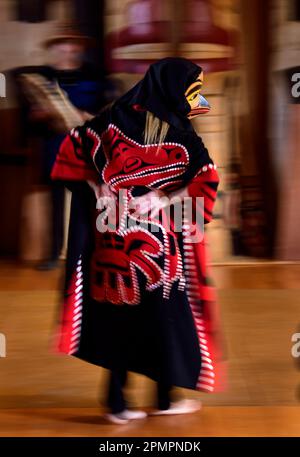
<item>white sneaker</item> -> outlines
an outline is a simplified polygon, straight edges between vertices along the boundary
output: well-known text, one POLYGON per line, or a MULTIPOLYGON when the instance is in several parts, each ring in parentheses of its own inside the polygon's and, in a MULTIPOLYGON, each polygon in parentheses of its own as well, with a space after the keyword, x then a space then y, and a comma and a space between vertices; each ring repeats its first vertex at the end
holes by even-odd
POLYGON ((123 419, 125 418, 120 417, 120 413, 113 414, 111 413, 107 413, 103 415, 104 418, 110 422, 116 424, 126 424, 130 421, 127 419, 123 419))
POLYGON ((147 417, 147 413, 143 411, 139 410, 130 410, 126 409, 120 413, 124 418, 129 420, 142 419, 146 417, 147 417))
POLYGON ((106 419, 111 422, 117 424, 125 424, 127 423, 131 420, 142 419, 146 417, 147 417, 147 413, 143 411, 125 409, 125 410, 122 411, 118 413, 112 414, 113 413, 108 413, 104 415, 105 419, 106 419))
POLYGON ((187 414, 195 412, 201 409, 202 404, 199 400, 189 399, 184 399, 176 402, 172 402, 169 408, 165 410, 156 410, 152 412, 149 413, 149 415, 170 415, 187 414))

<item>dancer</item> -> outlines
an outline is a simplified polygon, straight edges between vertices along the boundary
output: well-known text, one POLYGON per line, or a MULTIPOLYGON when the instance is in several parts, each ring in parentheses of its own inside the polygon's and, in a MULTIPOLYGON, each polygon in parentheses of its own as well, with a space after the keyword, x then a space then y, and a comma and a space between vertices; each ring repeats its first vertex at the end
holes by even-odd
POLYGON ((173 386, 208 392, 219 390, 221 379, 219 367, 221 359, 220 328, 214 292, 207 274, 206 250, 201 221, 208 223, 211 219, 219 181, 216 169, 200 137, 195 133, 190 119, 209 110, 208 102, 200 93, 203 82, 203 71, 199 66, 183 58, 165 58, 151 65, 142 80, 106 110, 80 127, 73 129, 62 145, 52 172, 52 179, 64 180, 73 192, 66 273, 65 295, 61 320, 58 346, 60 351, 109 369, 110 375, 107 404, 110 410, 105 417, 115 423, 126 423, 130 420, 147 417, 145 412, 128 409, 123 393, 128 371, 144 374, 157 382, 157 408, 151 414, 180 414, 196 411, 201 405, 197 400, 171 401, 171 390, 173 386), (182 202, 190 200, 194 209, 192 219, 188 208, 182 202), (172 212, 168 203, 171 197, 175 199, 172 212), (178 229, 178 217, 183 214, 183 222, 178 229))

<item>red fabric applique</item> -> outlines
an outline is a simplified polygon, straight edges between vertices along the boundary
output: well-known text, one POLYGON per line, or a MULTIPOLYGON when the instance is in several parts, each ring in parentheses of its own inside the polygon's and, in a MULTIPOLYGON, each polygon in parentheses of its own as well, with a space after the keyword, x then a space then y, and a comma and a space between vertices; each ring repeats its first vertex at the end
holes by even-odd
POLYGON ((111 125, 101 137, 103 148, 107 161, 103 171, 103 175, 104 181, 112 186, 115 190, 126 187, 135 186, 148 186, 155 185, 156 188, 165 181, 180 176, 185 172, 189 162, 189 156, 185 147, 179 144, 166 142, 159 146, 157 144, 149 145, 142 145, 125 136, 119 129, 111 125))
POLYGON ((84 153, 82 146, 82 140, 75 128, 69 135, 67 135, 62 143, 51 174, 51 179, 76 180, 97 180, 98 174, 93 163, 84 153))
POLYGON ((93 298, 99 301, 109 301, 116 304, 121 304, 125 303, 136 304, 140 301, 140 289, 137 278, 136 272, 136 268, 140 270, 147 278, 147 287, 153 287, 161 282, 163 273, 161 269, 154 259, 162 255, 163 250, 160 242, 151 234, 141 230, 132 232, 129 229, 124 236, 120 236, 110 233, 102 234, 97 237, 98 241, 92 262, 92 269, 91 294, 93 298))

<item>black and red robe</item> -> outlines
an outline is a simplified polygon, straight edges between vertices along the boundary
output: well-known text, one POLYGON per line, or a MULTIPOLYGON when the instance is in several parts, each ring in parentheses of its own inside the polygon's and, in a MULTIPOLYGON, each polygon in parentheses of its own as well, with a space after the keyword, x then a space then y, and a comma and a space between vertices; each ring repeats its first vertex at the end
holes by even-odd
POLYGON ((196 202, 196 197, 203 197, 204 205, 196 210, 203 212, 204 224, 211 220, 219 180, 217 171, 200 137, 192 130, 181 130, 171 124, 164 142, 158 148, 156 144, 145 145, 143 139, 145 113, 137 107, 116 105, 70 133, 64 141, 52 172, 52 179, 64 180, 72 192, 72 199, 64 297, 59 328, 58 350, 108 369, 121 364, 128 370, 146 375, 154 380, 163 380, 171 385, 209 392, 219 391, 224 380, 221 375, 222 357, 219 316, 213 284, 209 280, 205 236, 194 242, 191 221, 183 216, 182 231, 176 231, 171 223, 165 224, 166 218, 165 209, 161 210, 158 218, 137 221, 129 207, 134 198, 155 189, 162 191, 167 195, 183 191, 196 202), (103 215, 103 208, 98 210, 95 190, 105 182, 117 196, 122 191, 122 202, 115 230, 102 233, 97 230, 97 219, 103 215))

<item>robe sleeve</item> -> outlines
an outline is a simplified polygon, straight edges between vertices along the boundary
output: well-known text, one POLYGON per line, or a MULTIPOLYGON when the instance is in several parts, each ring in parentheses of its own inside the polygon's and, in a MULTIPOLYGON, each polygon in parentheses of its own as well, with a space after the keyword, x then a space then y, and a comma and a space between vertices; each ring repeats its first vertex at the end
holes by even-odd
POLYGON ((62 180, 67 182, 72 181, 92 181, 96 182, 99 178, 99 174, 94 163, 93 158, 94 151, 87 146, 87 132, 83 125, 74 129, 66 136, 61 145, 51 173, 51 178, 55 180, 62 180))
POLYGON ((184 182, 184 189, 181 193, 182 197, 193 197, 193 206, 196 211, 200 211, 203 215, 204 224, 208 223, 212 220, 213 214, 213 210, 217 195, 217 191, 219 182, 219 177, 217 171, 217 167, 209 155, 207 148, 204 145, 201 138, 195 135, 191 147, 192 154, 190 160, 190 167, 184 182), (202 199, 198 201, 196 197, 202 197, 202 199))
POLYGON ((203 204, 201 205, 197 205, 198 211, 200 206, 200 209, 203 213, 203 219, 205 224, 209 223, 212 219, 213 215, 213 210, 217 194, 217 190, 219 182, 218 174, 216 169, 216 165, 210 162, 206 165, 203 165, 196 175, 187 186, 187 190, 188 196, 193 197, 202 197, 203 204))

